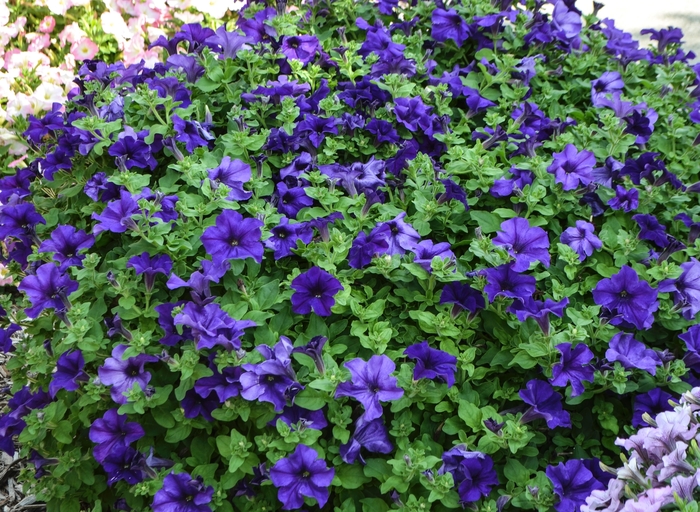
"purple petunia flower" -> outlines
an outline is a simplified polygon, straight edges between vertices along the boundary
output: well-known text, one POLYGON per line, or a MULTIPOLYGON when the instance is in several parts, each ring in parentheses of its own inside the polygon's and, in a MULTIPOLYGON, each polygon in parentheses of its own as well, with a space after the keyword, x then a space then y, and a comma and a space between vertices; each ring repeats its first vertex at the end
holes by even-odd
POLYGON ((467 199, 467 193, 463 188, 451 179, 441 179, 440 182, 445 186, 445 192, 437 196, 437 200, 438 204, 443 204, 451 200, 455 200, 458 201, 464 205, 465 210, 469 210, 469 205, 467 199))
POLYGON ((414 251, 420 240, 420 234, 408 223, 403 221, 407 213, 403 212, 393 220, 380 223, 370 232, 369 238, 373 239, 381 234, 385 234, 389 247, 385 254, 392 255, 396 254, 403 255, 407 251, 414 251), (388 226, 389 231, 387 232, 384 226, 388 226))
POLYGON ((555 386, 565 387, 569 382, 572 387, 572 391, 571 396, 574 397, 582 394, 585 390, 583 382, 592 382, 594 378, 594 370, 590 363, 594 356, 592 351, 584 343, 578 344, 573 350, 571 343, 561 343, 555 347, 561 354, 561 358, 560 362, 553 365, 552 370, 552 377, 549 382, 555 386))
POLYGON ((594 106, 602 106, 600 100, 605 98, 607 94, 613 94, 617 92, 621 92, 624 88, 624 82, 619 72, 613 71, 606 71, 597 79, 591 81, 591 101, 594 106))
POLYGON ((541 418, 546 420, 548 427, 551 429, 558 427, 571 428, 570 416, 568 412, 564 410, 561 402, 562 398, 561 394, 557 393, 548 382, 534 379, 526 383, 526 389, 519 390, 519 395, 524 402, 531 406, 521 417, 521 423, 526 423, 535 419, 541 418))
POLYGON ((449 242, 442 242, 435 244, 430 240, 424 240, 417 244, 414 250, 415 254, 414 263, 418 264, 428 272, 432 272, 432 262, 433 258, 438 257, 443 260, 448 259, 452 266, 456 263, 456 258, 450 247, 449 242))
POLYGON ((355 427, 355 431, 347 443, 340 446, 340 453, 342 460, 348 464, 352 464, 359 459, 360 463, 364 465, 365 461, 361 453, 362 448, 371 453, 376 453, 389 454, 395 449, 390 440, 385 426, 383 420, 379 418, 369 421, 358 418, 355 427))
POLYGON ((102 466, 107 474, 107 484, 110 486, 122 480, 130 485, 134 485, 144 480, 145 476, 144 468, 145 464, 145 456, 136 450, 128 446, 115 445, 110 453, 105 458, 102 462, 102 466))
POLYGON ((140 255, 131 257, 126 264, 126 268, 134 268, 137 275, 144 274, 145 287, 148 294, 152 291, 155 280, 155 275, 161 273, 166 275, 170 274, 172 267, 172 259, 166 254, 162 254, 152 257, 146 251, 140 255))
POLYGON ((88 381, 89 377, 83 370, 85 363, 81 350, 75 350, 63 353, 59 358, 56 365, 56 371, 49 386, 49 393, 53 399, 61 388, 69 391, 74 391, 80 388, 79 381, 88 381))
POLYGON ((427 107, 420 97, 408 98, 399 97, 394 99, 395 103, 394 111, 396 120, 412 132, 416 132, 421 128, 426 131, 430 126, 429 118, 428 116, 432 107, 427 107))
POLYGON ((292 281, 291 288, 295 291, 291 298, 293 312, 297 314, 307 314, 312 311, 319 316, 331 316, 331 308, 335 303, 334 296, 340 291, 344 289, 339 280, 329 273, 319 268, 314 266, 306 272, 299 275, 292 281))
POLYGON ((195 389, 189 389, 186 393, 180 404, 184 413, 184 417, 190 419, 196 418, 201 415, 207 422, 213 422, 214 419, 211 413, 219 407, 220 402, 216 394, 210 394, 205 397, 201 396, 195 389))
POLYGON ((368 362, 358 358, 345 362, 344 366, 351 372, 351 382, 344 382, 339 384, 336 390, 335 398, 346 396, 354 398, 364 405, 365 411, 362 417, 366 422, 381 417, 383 413, 380 401, 399 400, 405 392, 397 386, 397 378, 390 375, 395 369, 395 363, 385 355, 373 355, 368 362))
POLYGON ((522 272, 528 269, 533 262, 540 261, 546 267, 550 266, 549 243, 546 231, 539 227, 531 227, 527 219, 517 217, 504 221, 501 225, 501 230, 493 240, 494 244, 504 247, 515 260, 515 262, 512 266, 512 270, 516 272, 522 272))
POLYGON ((214 136, 210 133, 197 121, 187 121, 174 114, 171 117, 176 135, 175 140, 185 143, 187 152, 192 153, 197 147, 204 146, 208 146, 209 140, 213 140, 214 136))
POLYGON ((154 512, 211 512, 210 503, 214 493, 214 488, 203 484, 201 477, 194 479, 187 473, 172 474, 172 473, 167 475, 164 479, 162 488, 155 494, 151 507, 154 512))
POLYGON ((285 406, 282 412, 273 420, 267 424, 274 427, 279 419, 289 426, 296 425, 300 431, 308 428, 317 430, 321 430, 329 425, 322 410, 311 411, 303 408, 297 405, 285 406))
POLYGON ((462 310, 466 310, 470 312, 470 316, 472 316, 485 307, 485 301, 482 293, 468 285, 454 281, 447 284, 443 289, 440 298, 440 304, 453 304, 452 317, 455 318, 462 310))
POLYGON ((639 203, 639 191, 635 188, 628 190, 623 186, 617 184, 616 189, 616 195, 606 203, 614 210, 619 210, 621 209, 626 212, 629 212, 636 209, 639 203))
POLYGON ((104 365, 98 368, 98 375, 102 384, 111 386, 111 396, 115 403, 122 405, 127 403, 127 398, 123 393, 129 391, 133 388, 134 384, 138 384, 141 389, 145 390, 151 379, 151 374, 145 371, 144 367, 146 363, 159 361, 157 357, 143 354, 123 360, 122 357, 127 348, 127 345, 119 345, 112 350, 112 357, 106 359, 104 365))
POLYGON ((109 231, 115 233, 124 233, 129 229, 136 230, 137 226, 135 222, 132 218, 133 215, 141 213, 141 211, 133 196, 127 190, 120 190, 120 200, 110 201, 101 214, 93 213, 91 218, 100 222, 93 227, 93 233, 96 235, 104 231, 109 231))
POLYGON ((671 279, 665 280, 660 283, 658 288, 659 292, 673 292, 674 302, 676 306, 681 308, 683 317, 688 320, 692 320, 700 310, 700 262, 693 256, 691 260, 680 265, 682 272, 680 276, 675 280, 671 279))
POLYGON ((548 466, 545 471, 547 476, 552 482, 554 489, 554 493, 559 497, 559 501, 555 506, 556 512, 577 512, 585 502, 587 497, 595 490, 602 490, 606 487, 592 475, 592 474, 584 465, 582 461, 576 459, 560 463, 556 466, 548 466))
POLYGON ((292 249, 296 249, 298 240, 300 240, 305 244, 311 243, 313 236, 313 232, 309 223, 305 223, 290 224, 288 217, 282 217, 278 225, 271 229, 271 237, 267 239, 263 242, 266 248, 274 250, 274 259, 278 260, 285 257, 293 255, 292 249))
POLYGON ((21 330, 21 327, 16 324, 12 323, 6 328, 0 328, 0 350, 4 353, 9 353, 15 351, 16 348, 13 343, 12 336, 17 332, 21 330))
POLYGON ((593 224, 582 220, 576 220, 576 227, 569 227, 561 234, 560 241, 573 249, 579 256, 580 261, 584 261, 587 257, 592 255, 595 250, 602 248, 602 242, 595 234, 593 224))
POLYGON ((18 290, 25 292, 33 306, 24 310, 29 318, 36 318, 44 309, 53 308, 57 313, 65 310, 70 307, 68 296, 77 290, 79 286, 77 282, 72 280, 66 275, 62 274, 57 266, 52 263, 47 263, 37 267, 35 275, 27 275, 18 286, 18 290))
POLYGON ((414 380, 418 380, 424 378, 432 380, 437 379, 446 382, 448 387, 454 386, 457 359, 456 357, 441 350, 434 349, 430 347, 426 340, 421 343, 412 345, 405 349, 404 354, 410 358, 416 361, 414 372, 414 380))
POLYGON ((245 329, 258 325, 250 320, 236 320, 223 310, 219 304, 213 303, 201 305, 190 301, 174 319, 174 325, 184 325, 190 327, 198 350, 211 349, 218 345, 230 352, 240 348, 241 340, 245 329))
POLYGON ((460 483, 455 482, 458 487, 458 491, 461 503, 471 503, 488 496, 494 486, 498 485, 499 481, 493 463, 493 459, 488 455, 478 452, 469 452, 461 461, 459 465, 459 471, 461 479, 460 483))
POLYGON ((522 191, 525 186, 533 184, 534 176, 532 172, 528 170, 519 169, 515 167, 512 167, 508 172, 514 177, 510 179, 504 177, 496 180, 495 181, 489 193, 495 197, 507 197, 513 194, 516 189, 522 191))
POLYGON ((450 39, 454 41, 458 47, 461 47, 464 43, 471 35, 471 31, 469 26, 454 9, 444 10, 446 9, 438 8, 432 12, 431 25, 431 36, 433 40, 440 42, 444 42, 450 39))
POLYGON ((391 123, 384 120, 373 118, 365 127, 366 130, 375 137, 375 142, 378 144, 384 142, 392 144, 397 144, 401 139, 391 123))
POLYGON ((592 152, 585 150, 579 152, 575 146, 571 144, 567 144, 562 152, 553 154, 554 158, 553 162, 547 169, 548 172, 555 175, 555 182, 562 184, 563 190, 567 191, 576 189, 580 184, 587 185, 593 181, 593 169, 596 163, 595 157, 592 152))
POLYGON ((136 441, 144 436, 145 432, 142 426, 136 422, 127 422, 127 416, 118 414, 117 409, 113 408, 105 412, 102 418, 96 419, 92 424, 89 431, 89 439, 96 444, 93 453, 96 460, 101 463, 113 450, 114 446, 129 446, 132 442, 136 441))
POLYGON ((217 265, 231 259, 245 259, 249 257, 258 263, 262 262, 264 249, 261 240, 261 228, 264 223, 257 219, 245 218, 235 210, 224 210, 216 219, 216 224, 207 228, 202 235, 201 240, 208 254, 212 255, 213 262, 217 265))
POLYGON ((203 398, 207 398, 214 392, 222 404, 227 400, 239 395, 241 389, 240 378, 243 371, 242 367, 238 366, 226 367, 220 373, 215 366, 212 368, 214 375, 198 379, 195 383, 194 388, 195 392, 203 398))
POLYGON ((270 470, 270 478, 272 482, 278 489, 278 498, 283 504, 283 510, 293 510, 302 508, 304 504, 303 497, 308 497, 316 500, 321 509, 329 499, 329 487, 335 475, 335 469, 327 467, 325 460, 318 458, 318 452, 312 448, 299 443, 292 454, 277 461, 270 470))
POLYGON ((241 389, 241 396, 248 401, 255 400, 268 402, 273 404, 276 412, 281 412, 286 405, 289 393, 292 388, 301 388, 296 381, 296 376, 292 368, 290 356, 293 348, 288 338, 281 336, 279 342, 275 345, 274 350, 266 345, 260 345, 255 348, 264 356, 265 360, 258 364, 251 364, 247 363, 242 366, 245 371, 240 377, 241 389))
POLYGON ((59 270, 64 273, 69 267, 74 266, 82 267, 82 261, 86 256, 77 253, 80 251, 92 247, 95 240, 93 235, 88 235, 84 230, 77 230, 73 226, 63 225, 59 225, 52 231, 50 239, 43 241, 40 246, 38 252, 43 253, 50 252, 54 253, 52 259, 59 263, 59 270))
POLYGON ((629 369, 638 368, 646 371, 655 376, 657 366, 663 364, 656 352, 646 347, 642 342, 635 340, 632 334, 618 332, 610 341, 609 346, 605 355, 606 359, 611 362, 617 361, 621 363, 624 368, 629 369))
POLYGON ((484 290, 490 302, 493 303, 497 295, 525 300, 534 294, 536 287, 536 279, 532 276, 522 274, 514 271, 511 265, 505 264, 498 267, 486 269, 483 271, 486 276, 487 284, 484 290))
POLYGON ((122 169, 131 169, 135 167, 143 169, 147 168, 153 171, 157 167, 158 163, 157 159, 152 154, 152 148, 143 140, 149 135, 148 130, 144 130, 136 133, 132 127, 126 126, 123 132, 120 133, 116 142, 108 149, 108 154, 115 157, 118 166, 123 166, 122 169))
POLYGON ((315 147, 318 148, 325 138, 325 134, 338 134, 338 121, 335 117, 323 118, 310 114, 306 114, 303 121, 297 124, 295 133, 306 134, 315 147))
POLYGON ((549 335, 550 331, 550 326, 549 315, 553 314, 561 319, 564 309, 568 305, 569 299, 565 298, 558 302, 548 299, 541 301, 534 300, 531 296, 524 299, 514 300, 507 310, 515 315, 523 323, 529 318, 533 318, 542 330, 545 335, 549 335))
POLYGON ((653 289, 647 282, 640 279, 636 271, 627 265, 621 267, 620 271, 611 277, 601 280, 592 291, 595 303, 605 307, 618 315, 611 319, 610 324, 619 325, 626 321, 641 330, 650 328, 654 320, 654 312, 658 309, 657 290, 653 289))
POLYGON ((325 364, 323 360, 323 348, 328 341, 328 338, 321 336, 315 336, 305 345, 296 347, 291 351, 294 353, 302 353, 313 359, 318 372, 323 375, 325 372, 325 364))
POLYGON ((389 242, 390 228, 385 223, 380 230, 375 228, 370 236, 361 231, 353 242, 348 255, 348 265, 352 268, 363 268, 371 263, 373 257, 387 252, 389 248, 389 242))
POLYGON ((283 36, 280 51, 289 59, 295 59, 300 61, 305 65, 309 63, 314 59, 317 52, 322 50, 318 38, 312 35, 303 35, 299 36, 283 36))
POLYGON ((230 200, 241 201, 250 199, 252 192, 244 190, 243 185, 251 180, 251 169, 249 165, 238 159, 233 160, 226 155, 222 160, 218 167, 208 170, 208 176, 211 182, 212 188, 215 189, 221 184, 225 185, 231 189, 226 199, 230 200))
POLYGON ((687 351, 685 356, 683 359, 686 367, 691 368, 697 371, 700 371, 700 325, 697 324, 690 327, 687 332, 679 335, 679 338, 685 342, 687 351))
POLYGON ((669 400, 674 400, 673 396, 660 388, 654 388, 648 392, 637 395, 634 400, 634 410, 631 423, 635 427, 639 428, 651 426, 643 419, 643 414, 648 413, 653 419, 659 414, 666 411, 672 411, 673 407, 670 405, 669 400))
POLYGON ((107 202, 117 198, 120 194, 120 187, 117 185, 108 181, 106 173, 102 172, 97 172, 87 182, 84 188, 84 193, 94 201, 98 201, 107 202))
POLYGON ((282 214, 290 218, 295 219, 301 209, 313 206, 313 199, 307 195, 305 187, 295 187, 289 188, 283 180, 276 184, 275 194, 278 199, 277 206, 277 210, 282 214))
POLYGON ((645 240, 650 240, 659 247, 663 248, 669 245, 669 241, 665 226, 659 223, 654 215, 646 214, 637 214, 631 218, 637 223, 640 228, 639 238, 645 240))

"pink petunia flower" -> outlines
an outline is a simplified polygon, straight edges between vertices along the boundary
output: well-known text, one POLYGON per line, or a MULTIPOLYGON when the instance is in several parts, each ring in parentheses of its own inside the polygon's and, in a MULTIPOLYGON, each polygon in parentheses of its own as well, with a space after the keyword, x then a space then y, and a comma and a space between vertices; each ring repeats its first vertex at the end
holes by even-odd
POLYGON ((56 25, 56 21, 53 16, 47 15, 49 16, 45 16, 39 24, 38 29, 41 33, 49 34, 53 31, 56 25))
POLYGON ((99 46, 89 38, 85 37, 80 40, 76 42, 71 45, 71 54, 79 61, 93 59, 99 50, 99 46))

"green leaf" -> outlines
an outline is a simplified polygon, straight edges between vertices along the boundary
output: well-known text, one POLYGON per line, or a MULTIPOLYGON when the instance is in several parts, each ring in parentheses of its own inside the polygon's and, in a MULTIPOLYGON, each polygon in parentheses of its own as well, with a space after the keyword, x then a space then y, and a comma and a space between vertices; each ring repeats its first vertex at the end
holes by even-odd
POLYGON ((504 474, 508 480, 525 486, 530 479, 530 471, 517 460, 509 457, 504 468, 504 474))
POLYGON ((280 288, 278 280, 274 280, 260 288, 254 296, 260 310, 265 310, 270 308, 276 303, 280 288))
POLYGON ((340 481, 342 487, 346 489, 358 489, 364 484, 372 480, 364 474, 362 466, 358 464, 349 465, 347 464, 341 464, 336 470, 336 476, 340 481))
POLYGON ((58 441, 64 444, 73 444, 72 425, 68 420, 63 420, 58 423, 56 427, 52 432, 54 438, 58 441))
POLYGON ((469 213, 471 216, 472 220, 474 220, 481 229, 482 233, 492 233, 498 231, 500 227, 502 220, 494 214, 484 211, 480 211, 470 210, 469 213))

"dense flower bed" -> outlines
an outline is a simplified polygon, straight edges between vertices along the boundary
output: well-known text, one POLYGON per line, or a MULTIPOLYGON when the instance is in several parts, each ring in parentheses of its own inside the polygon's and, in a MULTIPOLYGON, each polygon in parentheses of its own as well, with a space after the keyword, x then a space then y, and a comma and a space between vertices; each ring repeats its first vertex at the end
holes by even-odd
MULTIPOLYGON (((616 484, 600 463, 617 466, 620 438, 670 407, 669 399, 693 388, 700 370, 700 291, 698 175, 696 71, 688 65, 677 28, 652 32, 657 48, 644 49, 610 20, 581 15, 572 2, 475 1, 460 5, 339 0, 334 3, 250 5, 235 22, 215 29, 191 23, 153 43, 164 52, 162 62, 125 65, 87 59, 79 66, 76 92, 44 116, 30 116, 24 134, 33 154, 27 166, 0 178, 0 234, 17 288, 0 297, 5 319, 0 345, 12 353, 13 397, 0 421, 0 450, 28 455, 37 473, 24 476, 50 510, 259 510, 304 508, 442 510, 469 505, 485 510, 522 509, 573 511, 616 484)), ((693 465, 653 475, 658 482, 694 474, 693 465)), ((674 501, 672 492, 653 496, 659 508, 674 501)), ((692 496, 698 480, 685 480, 682 500, 692 496)), ((616 498, 609 511, 638 510, 616 498)))

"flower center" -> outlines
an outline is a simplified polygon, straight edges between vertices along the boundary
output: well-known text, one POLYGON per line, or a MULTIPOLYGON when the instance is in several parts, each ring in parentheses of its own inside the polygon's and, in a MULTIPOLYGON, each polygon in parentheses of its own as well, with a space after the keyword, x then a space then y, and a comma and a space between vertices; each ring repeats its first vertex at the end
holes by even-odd
POLYGON ((624 290, 620 292, 620 297, 624 297, 623 298, 628 296, 628 292, 625 290, 624 290))
POLYGON ((239 241, 237 239, 233 239, 230 241, 230 245, 233 247, 237 247, 239 245, 239 241))
POLYGON ((302 477, 305 478, 311 477, 310 476, 310 472, 307 470, 302 473, 302 477))

